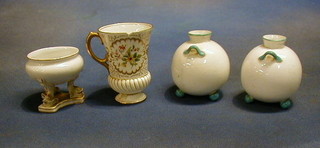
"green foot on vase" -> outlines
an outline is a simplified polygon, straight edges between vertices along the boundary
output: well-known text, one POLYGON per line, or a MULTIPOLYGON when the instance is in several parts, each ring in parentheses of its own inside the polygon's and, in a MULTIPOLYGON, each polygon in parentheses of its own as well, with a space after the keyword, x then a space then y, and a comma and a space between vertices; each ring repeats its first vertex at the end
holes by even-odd
POLYGON ((253 97, 247 94, 245 97, 245 102, 248 103, 252 103, 254 101, 253 97))
POLYGON ((283 109, 287 109, 291 107, 292 105, 292 101, 289 99, 286 100, 281 102, 280 101, 280 105, 283 109))
POLYGON ((185 95, 183 91, 179 89, 177 89, 175 93, 177 97, 183 97, 185 95))
POLYGON ((220 99, 220 96, 219 91, 216 91, 215 93, 209 96, 210 100, 215 101, 216 101, 220 99))

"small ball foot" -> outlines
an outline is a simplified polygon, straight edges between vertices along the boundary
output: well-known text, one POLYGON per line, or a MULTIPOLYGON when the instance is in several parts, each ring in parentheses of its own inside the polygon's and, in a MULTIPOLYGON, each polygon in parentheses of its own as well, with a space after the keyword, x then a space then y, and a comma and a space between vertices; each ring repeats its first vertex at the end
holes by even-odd
POLYGON ((254 99, 252 96, 248 95, 246 95, 245 98, 245 102, 247 103, 251 103, 255 100, 254 99))
POLYGON ((215 93, 209 96, 210 100, 215 101, 219 100, 220 99, 220 95, 218 91, 215 92, 215 93))
POLYGON ((293 104, 291 100, 289 99, 281 102, 280 103, 281 108, 286 109, 290 108, 292 105, 293 104))
POLYGON ((177 89, 175 93, 176 96, 178 97, 182 97, 186 94, 182 91, 183 90, 177 89))

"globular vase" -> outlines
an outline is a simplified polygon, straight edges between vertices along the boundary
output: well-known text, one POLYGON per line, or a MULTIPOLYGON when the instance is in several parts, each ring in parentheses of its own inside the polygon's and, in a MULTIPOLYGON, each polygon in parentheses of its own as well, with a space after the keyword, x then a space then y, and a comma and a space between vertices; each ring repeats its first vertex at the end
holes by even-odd
POLYGON ((286 37, 281 35, 263 35, 263 44, 256 47, 250 51, 244 60, 242 65, 241 72, 241 81, 243 87, 247 93, 245 100, 247 103, 251 103, 255 99, 263 102, 272 103, 280 102, 280 106, 283 108, 289 108, 292 106, 292 102, 290 98, 298 89, 300 85, 302 76, 302 68, 301 63, 296 53, 291 49, 285 45, 286 37))
POLYGON ((193 30, 188 33, 190 40, 184 43, 178 47, 173 57, 171 66, 173 81, 177 86, 176 95, 180 97, 184 96, 186 94, 197 96, 201 96, 208 95, 211 100, 215 101, 221 98, 221 94, 219 92, 219 88, 221 88, 223 84, 225 84, 228 79, 230 71, 230 64, 228 56, 224 49, 216 42, 211 40, 211 31, 207 30, 193 30))

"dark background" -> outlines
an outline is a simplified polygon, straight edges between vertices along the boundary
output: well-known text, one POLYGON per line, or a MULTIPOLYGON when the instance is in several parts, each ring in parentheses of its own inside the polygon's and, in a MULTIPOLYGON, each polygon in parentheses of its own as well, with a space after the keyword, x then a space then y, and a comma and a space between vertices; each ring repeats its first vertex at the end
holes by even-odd
MULTIPOLYGON (((318 147, 320 143, 320 117, 319 84, 320 64, 319 60, 320 52, 320 0, 270 0, 266 1, 252 0, 140 0, 79 1, 49 0, 43 1, 1 0, 0 5, 0 112, 0 147, 318 147), (121 105, 114 101, 115 93, 109 86, 106 79, 107 73, 106 69, 94 61, 88 54, 85 47, 85 39, 89 31, 96 31, 101 26, 119 22, 146 22, 155 25, 151 40, 149 54, 149 69, 152 75, 152 82, 144 92, 149 96, 145 102, 134 105, 121 105), (243 100, 244 95, 240 80, 240 74, 241 64, 247 53, 256 46, 262 43, 262 35, 271 33, 284 35, 288 38, 287 45, 295 51, 300 58, 303 66, 303 79, 300 89, 292 98, 294 105, 290 110, 282 110, 278 104, 268 104, 257 102, 250 104, 245 104, 243 100), (217 102, 211 102, 205 97, 194 97, 176 98, 173 94, 175 87, 171 77, 171 59, 177 47, 188 39, 187 32, 196 29, 206 29, 214 31, 212 39, 220 44, 225 49, 229 56, 231 64, 231 73, 228 81, 221 89, 224 95, 223 99, 217 102), (29 78, 25 72, 26 54, 41 47, 65 45, 78 47, 85 61, 85 68, 75 83, 85 88, 87 99, 84 104, 69 106, 53 114, 39 113, 36 108, 41 102, 40 94, 43 90, 39 83, 29 78)), ((99 40, 95 39, 92 46, 99 55, 104 55, 104 50, 99 40)))

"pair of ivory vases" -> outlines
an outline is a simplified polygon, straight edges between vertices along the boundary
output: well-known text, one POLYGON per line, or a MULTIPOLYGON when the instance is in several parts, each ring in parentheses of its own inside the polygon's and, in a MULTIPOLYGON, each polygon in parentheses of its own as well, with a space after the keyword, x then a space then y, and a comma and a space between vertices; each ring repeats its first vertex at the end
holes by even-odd
MULTIPOLYGON (((142 92, 149 84, 151 80, 151 75, 148 69, 148 51, 151 33, 153 25, 145 23, 118 23, 100 27, 97 32, 90 32, 87 37, 86 43, 87 49, 92 58, 105 67, 109 71, 108 80, 109 84, 112 89, 119 93, 116 97, 115 100, 123 104, 133 104, 141 102, 145 100, 147 96, 142 92), (91 40, 95 37, 99 38, 106 49, 106 54, 103 59, 96 56, 91 46, 91 40)), ((263 38, 263 44, 256 47, 247 55, 242 65, 241 74, 241 82, 247 94, 244 99, 248 104, 255 99, 264 102, 280 102, 281 108, 289 108, 292 104, 290 98, 300 85, 302 73, 302 68, 298 57, 289 47, 285 46, 286 37, 279 35, 265 35, 263 38)), ((211 31, 205 30, 193 30, 188 33, 191 39, 178 47, 173 57, 171 65, 173 81, 177 85, 176 96, 181 97, 187 94, 197 96, 201 96, 208 95, 211 100, 215 101, 220 99, 221 95, 219 89, 228 79, 230 71, 230 62, 227 54, 221 46, 215 42, 211 40, 211 31)), ((38 80, 45 90, 41 95, 44 102, 37 108, 41 112, 55 112, 65 106, 73 104, 83 103, 85 99, 83 88, 74 85, 74 82, 83 68, 84 62, 82 57, 80 56, 78 48, 67 46, 58 46, 39 49, 32 52, 27 55, 28 59, 26 66, 26 71, 31 78, 38 80), (68 92, 60 91, 56 85, 67 83, 68 92)))

